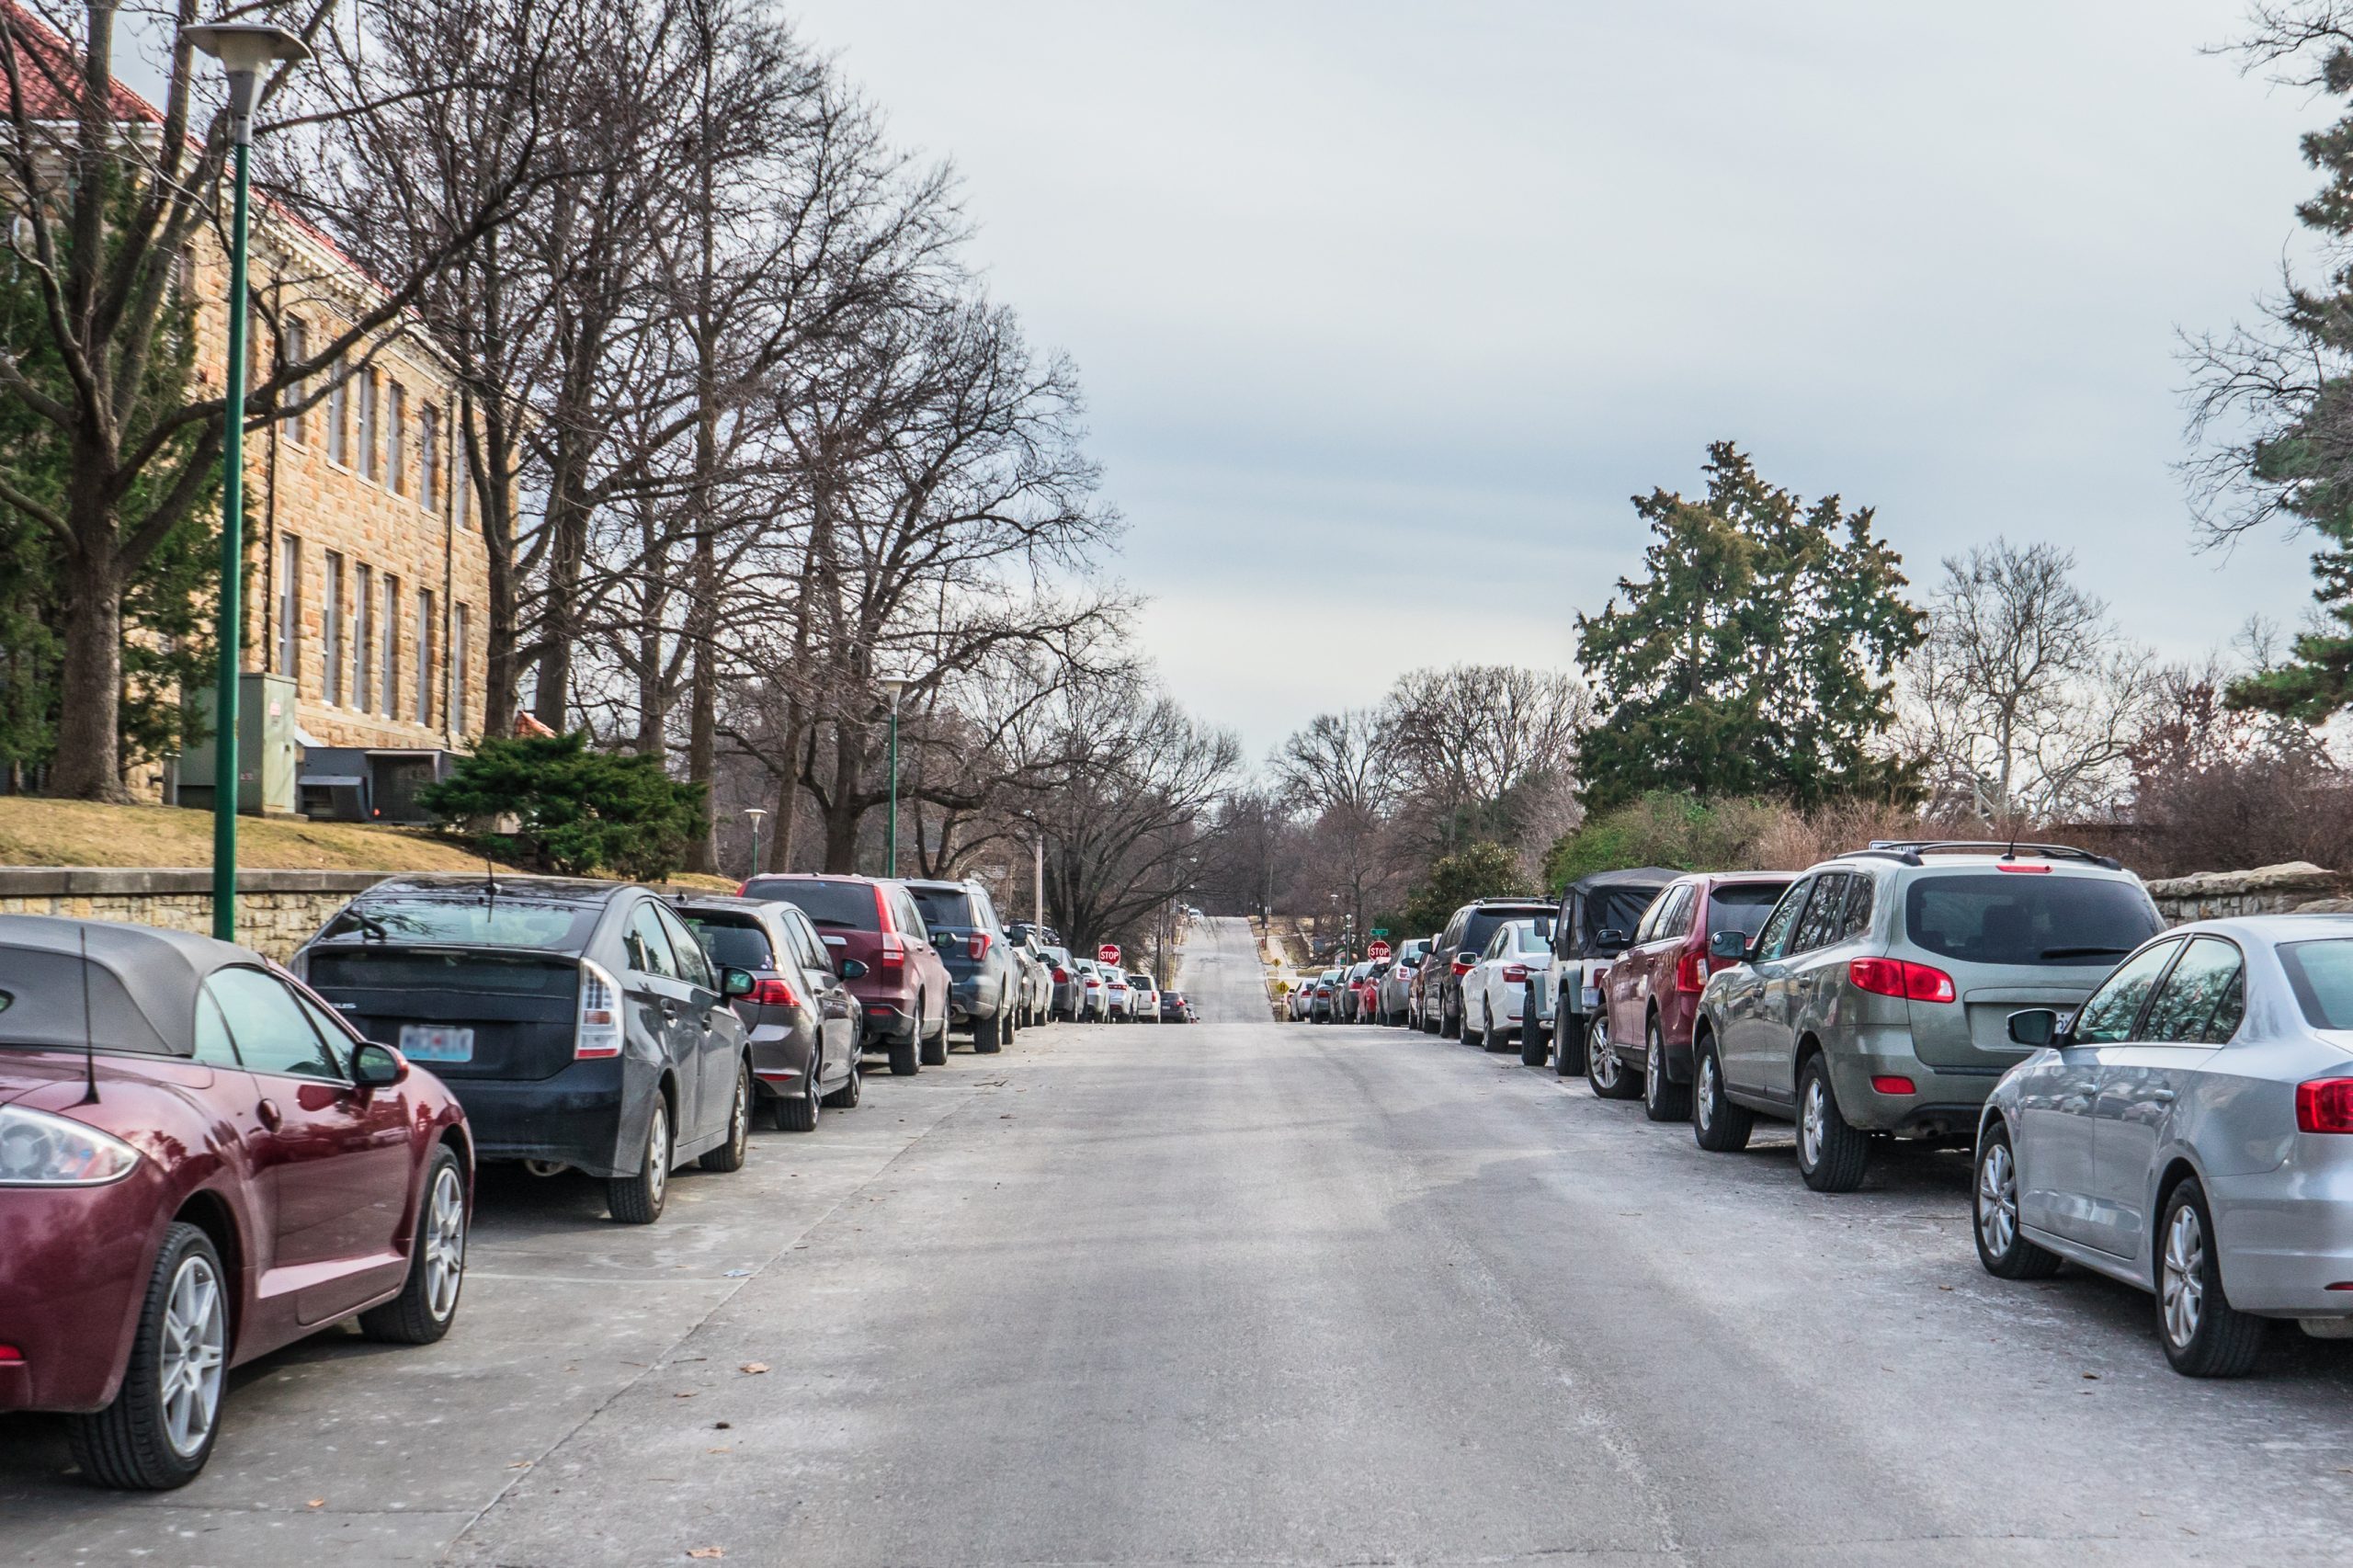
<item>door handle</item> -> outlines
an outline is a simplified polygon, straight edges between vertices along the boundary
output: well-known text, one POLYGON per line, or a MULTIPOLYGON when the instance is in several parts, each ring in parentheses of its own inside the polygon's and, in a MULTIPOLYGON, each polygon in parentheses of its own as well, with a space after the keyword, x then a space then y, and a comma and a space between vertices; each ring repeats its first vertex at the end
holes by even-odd
POLYGON ((2172 1104, 2177 1098, 2177 1091, 2170 1088, 2161 1088, 2152 1092, 2149 1098, 2155 1104, 2172 1104))
POLYGON ((665 997, 659 1003, 660 1010, 665 1018, 675 1019, 678 1012, 678 1005, 675 1000, 665 997))
POLYGON ((273 1131, 280 1129, 283 1119, 282 1113, 272 1100, 265 1098, 259 1101, 256 1108, 258 1117, 267 1127, 273 1131))

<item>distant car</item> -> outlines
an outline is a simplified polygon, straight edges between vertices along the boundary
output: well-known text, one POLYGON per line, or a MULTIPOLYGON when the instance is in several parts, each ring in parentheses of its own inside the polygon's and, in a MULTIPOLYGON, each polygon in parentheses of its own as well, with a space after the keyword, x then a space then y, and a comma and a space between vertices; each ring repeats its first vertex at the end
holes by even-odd
POLYGON ((1156 1023, 1160 1021, 1160 994, 1156 981, 1148 973, 1133 971, 1128 975, 1131 994, 1131 1006, 1137 1020, 1156 1023))
POLYGON ((62 1412, 75 1464, 96 1484, 144 1491, 177 1488, 202 1471, 214 1446, 230 1369, 354 1316, 369 1339, 419 1345, 442 1338, 459 1311, 474 1176, 465 1114, 446 1085, 383 1044, 366 1041, 323 1000, 251 950, 186 934, 97 921, 0 915, 0 1411, 62 1412))
POLYGON ((1459 1038, 1464 1027, 1461 979, 1478 961, 1497 927, 1507 921, 1553 915, 1554 904, 1541 899, 1486 898, 1460 907, 1436 943, 1440 961, 1435 970, 1427 970, 1422 1014, 1424 1028, 1446 1038, 1459 1038), (1437 986, 1435 1007, 1427 988, 1437 986))
POLYGON ((1372 967, 1369 960, 1360 960, 1347 966, 1342 971, 1335 998, 1335 1021, 1342 1023, 1356 1023, 1361 1005, 1363 982, 1372 967))
POLYGON ((1431 946, 1427 938, 1414 938, 1400 946, 1380 982, 1375 1008, 1375 1021, 1386 1025, 1404 1024, 1410 1020, 1415 971, 1431 946))
POLYGON ((1076 1017, 1080 1021, 1105 1022, 1110 1018, 1108 994, 1103 967, 1092 959, 1074 960, 1073 969, 1076 991, 1076 1017))
POLYGON ((1312 979, 1302 979, 1289 986, 1284 997, 1286 1015, 1290 1021, 1309 1021, 1307 1009, 1313 997, 1313 983, 1312 979))
POLYGON ((1114 965, 1105 964, 1097 966, 1104 989, 1106 1016, 1109 1021, 1126 1023, 1135 1020, 1135 1004, 1134 990, 1125 972, 1114 965))
POLYGON ((1195 1012, 1189 1001, 1182 993, 1175 991, 1162 991, 1159 994, 1159 1017, 1163 1023, 1190 1023, 1196 1021, 1195 1012))
POLYGON ((1076 1019, 1079 1016, 1079 1003, 1083 991, 1075 962, 1066 948, 1056 945, 1040 949, 1040 956, 1047 968, 1049 989, 1047 1014, 1049 1021, 1076 1019))
MULTIPOLYGON (((1549 913, 1506 921, 1496 927, 1478 961, 1461 980, 1464 1011, 1463 1040, 1494 1052, 1507 1049, 1528 1032, 1527 1003, 1531 996, 1548 997, 1552 915, 1549 913)), ((1533 1064, 1541 1064, 1540 1052, 1533 1064)), ((1541 1019, 1533 1020, 1540 1030, 1541 1019)))
POLYGON ((1990 1096, 1977 1131, 1974 1231, 1983 1267, 2005 1279, 2047 1278, 2066 1259, 2154 1294, 2160 1340, 2175 1369, 2189 1376, 2234 1376, 2251 1369, 2271 1319, 2293 1319, 2316 1338, 2353 1338, 2353 920, 2340 915, 2285 915, 2204 921, 2164 933, 2127 958, 2071 1017, 2053 1007, 2019 1009, 2004 1020, 2010 1041, 2034 1053, 2007 1070, 1990 1096))
POLYGON ((715 964, 749 971, 753 986, 732 1005, 749 1030, 753 1076, 764 1114, 781 1131, 806 1132, 816 1128, 821 1106, 855 1108, 862 1096, 858 1004, 843 975, 861 976, 865 966, 856 959, 835 960, 803 912, 785 902, 722 897, 680 898, 673 906, 715 964))
MULTIPOLYGON (((1573 881, 1563 890, 1555 908, 1551 980, 1554 994, 1551 1029, 1555 1047, 1549 1051, 1559 1077, 1586 1076, 1591 1060, 1591 1041, 1601 1027, 1604 995, 1602 988, 1611 963, 1631 945, 1633 935, 1654 899, 1685 873, 1663 868, 1637 868, 1594 873, 1573 881)), ((1619 1095, 1630 1092, 1614 1084, 1605 1094, 1619 1095)))
POLYGON ((970 1031, 976 1054, 996 1053, 1014 1038, 1022 992, 1021 970, 990 896, 980 882, 918 880, 903 883, 922 915, 924 926, 941 956, 950 977, 949 1013, 950 1022, 970 1031))
POLYGON ((663 1213, 672 1169, 692 1158, 715 1172, 737 1172, 745 1162, 755 1092, 747 1028, 728 1004, 754 985, 750 972, 712 965, 698 939, 661 898, 643 887, 573 879, 443 875, 389 878, 350 901, 294 956, 293 969, 362 1036, 397 1044, 405 1059, 428 1065, 465 1107, 477 1159, 523 1161, 543 1174, 567 1166, 604 1181, 608 1211, 621 1222, 650 1223, 663 1213))
POLYGON ((910 893, 898 882, 863 877, 794 873, 759 876, 744 884, 743 896, 791 903, 802 910, 832 953, 861 961, 867 972, 849 982, 861 1007, 861 1050, 885 1053, 892 1075, 913 1075, 924 1065, 940 1065, 947 1060, 951 984, 949 971, 910 893))
POLYGON ((1034 926, 1018 937, 1008 936, 1012 952, 1021 972, 1020 1002, 1017 1011, 1017 1028, 1045 1025, 1051 1020, 1053 991, 1052 964, 1046 956, 1048 949, 1038 941, 1034 926))
POLYGON ((1799 1174, 1817 1192, 1848 1192, 1864 1180, 1874 1142, 1894 1135, 1951 1143, 1970 1138, 1994 1080, 2018 1059, 2007 1015, 2038 1006, 2070 1009, 2083 1003, 2120 958, 2158 933, 2163 922, 2141 881, 2109 858, 2058 846, 1888 842, 1814 866, 1789 889, 1750 944, 1733 932, 1711 937, 1712 954, 1736 961, 1707 982, 1694 1034, 1694 1131, 1703 1148, 1722 1153, 1745 1147, 1756 1115, 1796 1121, 1799 1174))
POLYGON ((1337 967, 1323 971, 1313 983, 1309 1009, 1310 1021, 1320 1023, 1336 1022, 1340 988, 1345 971, 1337 967))
POLYGON ((1587 1074, 1597 1096, 1623 1098, 1628 1085, 1638 1081, 1650 1120, 1687 1120, 1690 1115, 1691 1040, 1707 979, 1731 960, 1710 957, 1710 942, 1717 932, 1733 931, 1752 939, 1793 879, 1787 873, 1700 873, 1680 878, 1652 902, 1632 935, 1632 943, 1607 970, 1600 1019, 1588 1037, 1587 1074))

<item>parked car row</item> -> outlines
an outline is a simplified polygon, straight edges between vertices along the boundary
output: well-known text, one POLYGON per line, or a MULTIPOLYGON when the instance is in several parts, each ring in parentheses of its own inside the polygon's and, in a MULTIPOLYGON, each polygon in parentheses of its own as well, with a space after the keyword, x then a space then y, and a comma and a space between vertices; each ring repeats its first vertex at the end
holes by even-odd
POLYGON ((1814 1192, 1851 1192, 1891 1139, 1973 1151, 1972 1227, 1982 1266, 2000 1278, 2044 1278, 2067 1261, 2152 1292, 2166 1357, 2187 1375, 2228 1376, 2250 1369, 2271 1320, 2289 1319, 2317 1337, 2353 1338, 2353 917, 2322 915, 2205 920, 2168 931, 2141 881, 2112 859, 2060 845, 1881 842, 1793 873, 1631 870, 1581 880, 1552 904, 1486 899, 1463 907, 1394 987, 1406 1023, 1552 1063, 1606 1099, 1640 1099, 1650 1120, 1688 1123, 1703 1151, 1743 1150, 1760 1120, 1791 1123, 1797 1173, 1814 1192))
MULTIPOLYGON (((1053 1014, 1069 958, 1046 931, 1006 927, 979 883, 823 876, 755 877, 734 896, 668 896, 641 886, 540 876, 391 878, 348 902, 282 968, 243 948, 190 935, 93 920, 0 915, 0 1409, 63 1412, 81 1471, 100 1485, 162 1490, 192 1480, 211 1453, 230 1369, 353 1317, 371 1339, 420 1345, 444 1336, 459 1311, 479 1163, 511 1160, 541 1176, 574 1170, 597 1180, 615 1221, 655 1221, 680 1165, 729 1174, 747 1165, 756 1119, 793 1133, 813 1131, 822 1107, 858 1107, 870 1052, 901 1075, 945 1062, 951 1028, 990 1054, 1053 1014)), ((1190 1017, 1182 998, 1135 976, 1154 1017, 1190 1017)))

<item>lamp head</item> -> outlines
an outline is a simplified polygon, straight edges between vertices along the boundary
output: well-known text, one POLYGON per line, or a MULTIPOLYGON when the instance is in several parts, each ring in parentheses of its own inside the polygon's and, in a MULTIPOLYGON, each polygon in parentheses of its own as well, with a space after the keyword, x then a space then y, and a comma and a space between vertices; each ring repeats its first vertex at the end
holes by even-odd
POLYGON ((274 64, 307 60, 313 51, 298 36, 284 28, 260 23, 193 24, 181 29, 181 34, 192 46, 223 63, 230 90, 231 139, 234 144, 250 144, 251 117, 261 73, 274 64))
POLYGON ((894 707, 898 704, 904 691, 911 683, 904 677, 887 676, 881 678, 879 683, 885 696, 894 707))
POLYGON ((745 808, 742 814, 753 819, 755 825, 769 812, 766 808, 745 808))

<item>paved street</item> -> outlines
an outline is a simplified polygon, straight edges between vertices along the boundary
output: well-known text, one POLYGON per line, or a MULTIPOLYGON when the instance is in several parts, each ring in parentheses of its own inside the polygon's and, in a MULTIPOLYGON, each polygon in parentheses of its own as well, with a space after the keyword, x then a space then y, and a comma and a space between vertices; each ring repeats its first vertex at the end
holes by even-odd
POLYGON ((1899 1156, 1861 1195, 1815 1198, 1795 1180, 1785 1142, 1729 1159, 1507 1058, 1402 1031, 1268 1023, 1245 926, 1203 926, 1183 981, 1202 1004, 1201 1026, 1032 1031, 1007 1054, 870 1085, 867 1103, 804 1137, 763 1133, 742 1176, 684 1176, 659 1226, 612 1226, 587 1184, 494 1174, 484 1191, 463 1319, 441 1346, 392 1351, 331 1335, 245 1369, 211 1468, 185 1492, 152 1498, 101 1494, 73 1483, 53 1422, 0 1420, 0 1562, 292 1565, 426 1562, 570 1568, 676 1562, 713 1547, 732 1564, 1411 1562, 2319 1563, 2341 1562, 2353 1506, 2353 1348, 2284 1335, 2251 1381, 2196 1383, 2167 1369, 2141 1295, 2081 1276, 2019 1287, 1984 1277, 1970 1248, 1961 1156, 1899 1156))

